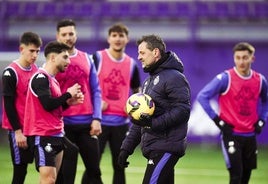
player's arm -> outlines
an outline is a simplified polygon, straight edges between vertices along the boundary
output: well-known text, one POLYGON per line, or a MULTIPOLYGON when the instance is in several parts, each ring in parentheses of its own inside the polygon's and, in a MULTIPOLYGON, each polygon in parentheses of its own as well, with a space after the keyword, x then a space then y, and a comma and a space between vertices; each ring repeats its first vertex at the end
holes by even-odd
POLYGON ((263 128, 265 125, 267 119, 268 113, 268 103, 267 88, 268 88, 266 79, 265 78, 262 74, 261 76, 261 85, 260 100, 261 102, 259 118, 255 123, 254 125, 256 134, 260 134, 261 133, 263 128))
POLYGON ((90 55, 90 59, 92 59, 92 61, 94 64, 96 71, 98 71, 100 64, 100 55, 98 51, 94 53, 95 54, 90 55))
POLYGON ((268 86, 267 81, 263 75, 262 78, 262 83, 260 96, 261 102, 261 106, 260 119, 264 121, 266 121, 268 116, 268 98, 267 94, 268 90, 268 86))
POLYGON ((89 58, 91 66, 90 69, 90 77, 89 75, 90 85, 89 83, 90 87, 91 91, 90 91, 92 99, 93 111, 93 119, 101 120, 102 116, 102 112, 101 108, 102 104, 101 93, 98 76, 97 73, 96 68, 94 66, 92 59, 89 58))
POLYGON ((14 131, 17 130, 21 129, 18 117, 17 110, 15 106, 16 90, 16 86, 17 80, 15 72, 10 68, 8 68, 3 71, 2 79, 3 87, 3 98, 4 106, 6 113, 8 119, 14 131))
POLYGON ((130 127, 129 132, 125 138, 122 144, 121 143, 121 147, 120 149, 122 150, 126 150, 129 154, 130 156, 134 151, 135 149, 139 144, 141 140, 141 126, 139 126, 134 124, 130 127))
POLYGON ((46 75, 41 75, 45 77, 38 77, 39 74, 36 74, 33 78, 31 83, 31 87, 35 93, 38 97, 44 109, 48 111, 52 111, 52 110, 56 109, 61 106, 66 107, 68 106, 66 102, 67 100, 68 99, 72 97, 70 93, 68 92, 65 93, 59 97, 52 97, 51 94, 49 86, 49 81, 46 75))
POLYGON ((197 98, 198 101, 201 105, 210 118, 213 119, 218 116, 216 112, 213 109, 210 103, 210 101, 211 99, 225 91, 227 89, 228 81, 228 77, 227 73, 223 72, 224 73, 219 74, 211 81, 198 93, 197 98))

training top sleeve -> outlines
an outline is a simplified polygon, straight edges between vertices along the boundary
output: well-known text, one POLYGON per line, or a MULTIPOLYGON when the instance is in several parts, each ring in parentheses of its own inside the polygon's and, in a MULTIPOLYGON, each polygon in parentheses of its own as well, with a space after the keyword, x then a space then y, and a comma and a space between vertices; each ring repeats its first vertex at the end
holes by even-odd
POLYGON ((198 101, 210 118, 213 119, 217 116, 217 114, 213 109, 210 103, 210 100, 219 95, 225 91, 226 91, 228 84, 228 75, 226 72, 222 72, 224 73, 219 74, 211 81, 198 93, 197 98, 198 101))
POLYGON ((44 109, 48 111, 51 111, 59 107, 60 106, 66 107, 66 100, 70 98, 71 98, 71 94, 67 92, 62 95, 59 97, 52 97, 51 94, 49 86, 49 81, 47 77, 47 76, 40 78, 41 77, 37 78, 38 74, 34 76, 32 80, 31 87, 38 97, 44 109))
POLYGON ((267 94, 268 90, 268 86, 266 78, 262 75, 261 74, 262 78, 262 83, 260 96, 261 102, 261 106, 260 119, 265 120, 263 121, 267 121, 268 113, 268 98, 267 94))
POLYGON ((99 83, 98 75, 96 69, 96 68, 92 60, 93 59, 89 57, 90 65, 91 63, 90 72, 90 76, 89 76, 91 93, 92 100, 93 106, 93 119, 97 119, 100 120, 102 119, 101 104, 102 99, 101 98, 101 91, 99 83))
POLYGON ((8 68, 4 70, 2 75, 3 93, 3 103, 7 117, 13 130, 15 131, 16 130, 21 129, 17 112, 15 105, 16 92, 16 88, 17 80, 16 75, 14 70, 10 68, 8 68))

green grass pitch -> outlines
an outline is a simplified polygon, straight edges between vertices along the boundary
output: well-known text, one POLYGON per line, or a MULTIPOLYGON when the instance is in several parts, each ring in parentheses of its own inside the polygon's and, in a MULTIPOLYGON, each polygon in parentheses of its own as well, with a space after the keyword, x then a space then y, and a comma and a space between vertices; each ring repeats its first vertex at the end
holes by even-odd
MULTIPOLYGON (((224 184, 228 183, 228 173, 224 164, 222 155, 218 145, 212 145, 204 144, 198 145, 189 143, 186 155, 180 159, 176 166, 175 173, 175 184, 224 184)), ((142 156, 138 146, 135 152, 132 156, 129 157, 130 166, 126 170, 127 184, 140 184, 142 180, 146 164, 146 160, 142 156)), ((252 174, 250 184, 267 184, 268 178, 267 172, 268 170, 268 147, 259 147, 258 165, 258 169, 253 171, 252 174)), ((11 183, 12 170, 8 145, 1 141, 0 148, 0 183, 6 184, 11 183)), ((112 178, 111 156, 110 158, 109 148, 107 148, 102 158, 101 162, 102 176, 104 184, 111 184, 112 178)), ((34 184, 38 183, 38 173, 35 171, 34 164, 30 164, 28 170, 28 174, 26 178, 25 184, 34 184)), ((79 157, 79 163, 77 169, 75 184, 80 184, 81 179, 84 167, 79 157)))

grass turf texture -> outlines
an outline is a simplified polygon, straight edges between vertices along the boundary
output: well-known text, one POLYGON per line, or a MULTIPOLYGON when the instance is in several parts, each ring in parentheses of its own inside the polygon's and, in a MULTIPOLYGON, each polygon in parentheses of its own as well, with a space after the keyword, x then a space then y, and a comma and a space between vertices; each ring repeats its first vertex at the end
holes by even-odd
MULTIPOLYGON (((225 167, 219 146, 215 145, 201 144, 203 145, 194 145, 190 143, 189 144, 186 155, 177 163, 175 171, 175 183, 180 184, 224 184, 228 183, 228 173, 225 167)), ((138 146, 135 152, 129 159, 130 164, 126 171, 127 184, 137 184, 141 183, 146 164, 146 160, 142 156, 138 146)), ((268 178, 267 172, 268 170, 268 147, 259 147, 258 164, 258 169, 252 172, 250 183, 257 184, 267 184, 268 178)), ((0 183, 11 183, 12 169, 8 145, 1 141, 0 148, 0 183)), ((101 164, 102 176, 104 184, 111 184, 112 178, 112 170, 110 152, 109 148, 107 148, 102 158, 101 164)), ((25 184, 34 184, 38 183, 38 175, 32 163, 28 168, 28 173, 26 179, 25 184)), ((77 169, 75 184, 80 184, 81 179, 84 169, 81 159, 79 157, 79 163, 77 169)))

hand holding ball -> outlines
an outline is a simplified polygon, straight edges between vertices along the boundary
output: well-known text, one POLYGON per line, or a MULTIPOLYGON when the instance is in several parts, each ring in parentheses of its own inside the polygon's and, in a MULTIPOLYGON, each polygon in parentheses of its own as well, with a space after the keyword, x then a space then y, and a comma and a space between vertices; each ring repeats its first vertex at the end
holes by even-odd
POLYGON ((152 99, 149 95, 141 93, 135 93, 128 98, 126 105, 126 110, 129 116, 135 120, 140 120, 141 116, 146 115, 146 116, 150 116, 153 114, 155 109, 155 105, 152 99))

